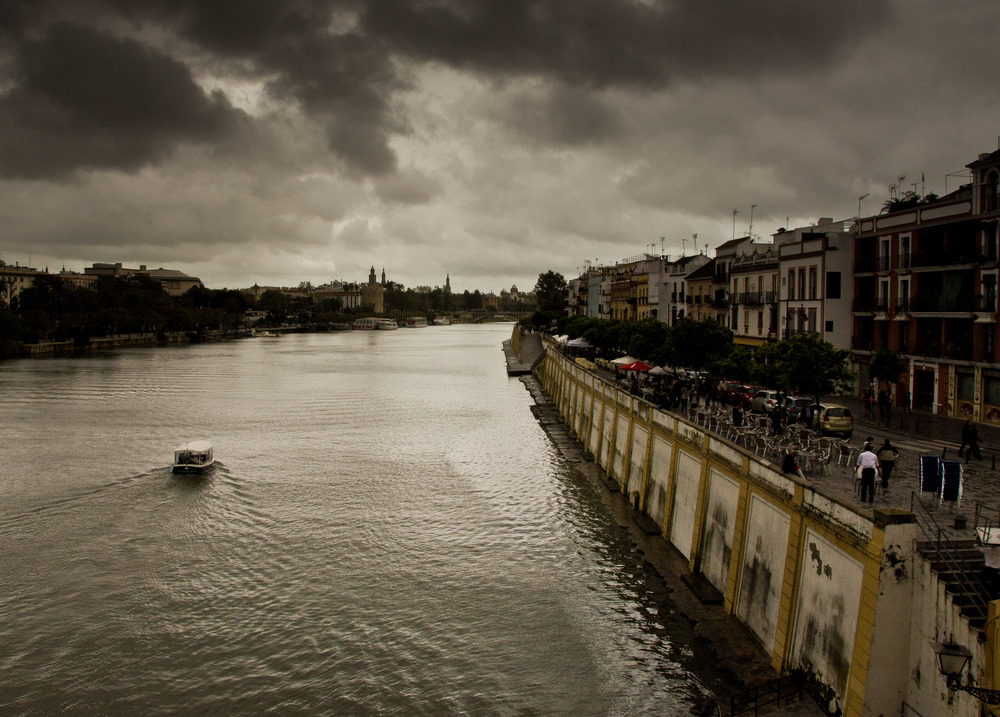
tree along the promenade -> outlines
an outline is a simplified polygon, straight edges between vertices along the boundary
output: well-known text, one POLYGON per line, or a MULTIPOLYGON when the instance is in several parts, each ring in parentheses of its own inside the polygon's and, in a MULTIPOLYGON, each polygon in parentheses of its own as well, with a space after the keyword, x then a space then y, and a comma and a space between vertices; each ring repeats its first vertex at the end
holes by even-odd
POLYGON ((538 310, 547 313, 554 313, 560 315, 565 312, 566 302, 567 283, 563 275, 551 270, 539 275, 534 289, 538 310))
POLYGON ((669 363, 670 359, 669 345, 671 328, 666 324, 655 319, 644 319, 633 326, 626 353, 635 357, 641 357, 648 363, 655 365, 664 365, 669 363))
POLYGON ((768 385, 788 391, 796 390, 802 395, 813 397, 818 404, 822 396, 839 393, 850 386, 855 376, 848 366, 850 351, 839 349, 818 335, 811 333, 800 333, 768 346, 765 352, 769 364, 768 385))
POLYGON ((757 363, 756 355, 743 347, 735 347, 729 355, 717 362, 715 369, 720 377, 745 383, 755 382, 754 375, 757 363))
POLYGON ((882 349, 872 354, 868 367, 868 372, 871 379, 878 379, 883 380, 891 384, 897 383, 904 371, 904 363, 901 356, 897 351, 886 349, 882 349))
POLYGON ((700 320, 684 317, 673 326, 670 335, 669 352, 674 366, 691 368, 699 371, 706 368, 714 368, 716 364, 730 355, 733 349, 733 333, 714 319, 708 318, 700 320))

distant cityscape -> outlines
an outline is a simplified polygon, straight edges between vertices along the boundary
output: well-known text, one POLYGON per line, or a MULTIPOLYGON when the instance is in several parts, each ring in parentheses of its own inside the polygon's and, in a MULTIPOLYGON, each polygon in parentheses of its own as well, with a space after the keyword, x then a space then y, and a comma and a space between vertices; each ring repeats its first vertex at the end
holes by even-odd
MULTIPOLYGON (((17 264, 11 265, 0 259, 0 299, 7 307, 25 289, 33 285, 39 275, 56 276, 72 286, 83 288, 93 287, 100 277, 137 278, 147 279, 159 284, 168 296, 179 297, 194 287, 205 288, 201 278, 190 276, 179 270, 160 267, 153 269, 144 264, 132 269, 120 263, 96 263, 80 272, 62 269, 57 273, 17 264)), ((266 291, 276 291, 291 297, 308 297, 314 304, 335 298, 343 310, 353 310, 365 306, 377 314, 386 311, 385 291, 404 290, 401 286, 387 280, 384 268, 379 281, 372 266, 367 282, 332 281, 319 286, 304 282, 296 287, 261 286, 256 284, 241 290, 259 299, 266 291)), ((530 300, 530 296, 521 293, 516 285, 496 293, 471 292, 479 299, 477 308, 497 309, 530 300)), ((450 275, 446 275, 443 287, 418 287, 412 292, 428 294, 436 290, 451 296, 450 275)))

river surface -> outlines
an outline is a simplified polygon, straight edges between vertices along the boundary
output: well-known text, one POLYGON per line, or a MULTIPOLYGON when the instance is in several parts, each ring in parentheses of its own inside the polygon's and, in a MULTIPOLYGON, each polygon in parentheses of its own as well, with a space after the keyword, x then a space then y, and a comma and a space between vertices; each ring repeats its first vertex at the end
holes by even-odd
POLYGON ((727 677, 713 668, 664 588, 611 516, 600 488, 563 459, 530 412, 531 398, 521 381, 506 376, 501 346, 510 324, 282 336, 169 348, 135 349, 76 358, 0 362, 0 714, 614 715, 687 715, 694 699, 724 691, 727 677), (195 438, 212 440, 219 464, 203 478, 171 475, 172 446, 195 438))

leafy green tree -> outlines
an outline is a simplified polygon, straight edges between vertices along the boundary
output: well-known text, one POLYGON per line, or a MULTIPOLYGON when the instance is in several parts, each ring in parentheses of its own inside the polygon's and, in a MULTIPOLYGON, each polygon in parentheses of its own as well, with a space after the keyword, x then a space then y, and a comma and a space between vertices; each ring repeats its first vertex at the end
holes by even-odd
POLYGON ((897 383, 904 371, 904 363, 901 356, 897 351, 886 349, 881 349, 873 354, 870 360, 868 367, 869 374, 871 378, 878 378, 892 384, 897 383))
POLYGON ((551 312, 557 314, 564 314, 566 309, 566 299, 567 283, 563 275, 550 270, 540 275, 534 288, 538 310, 544 312, 551 312))
POLYGON ((627 353, 635 357, 655 365, 669 363, 670 355, 669 344, 671 328, 666 324, 655 319, 645 319, 634 325, 628 345, 627 353))
POLYGON ((729 355, 718 361, 715 368, 721 378, 725 378, 746 383, 754 382, 753 376, 756 365, 754 354, 742 347, 735 347, 729 355))
POLYGON ((669 347, 673 365, 691 368, 697 371, 713 366, 728 356, 733 350, 733 333, 713 318, 698 320, 685 316, 677 322, 673 328, 669 347))
POLYGON ((812 396, 818 404, 822 396, 839 393, 852 383, 854 375, 848 366, 850 351, 838 349, 829 342, 812 333, 800 333, 772 345, 769 355, 776 382, 769 384, 787 390, 796 390, 803 395, 812 396))

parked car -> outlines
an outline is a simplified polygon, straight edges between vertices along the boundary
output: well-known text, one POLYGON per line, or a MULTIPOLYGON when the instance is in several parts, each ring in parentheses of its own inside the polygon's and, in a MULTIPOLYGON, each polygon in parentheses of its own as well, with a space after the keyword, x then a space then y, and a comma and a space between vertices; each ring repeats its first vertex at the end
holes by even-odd
POLYGON ((750 411, 758 413, 769 413, 777 406, 778 402, 779 392, 764 389, 757 391, 750 400, 750 411))
POLYGON ((739 382, 721 381, 718 388, 717 397, 721 403, 734 404, 736 403, 736 391, 744 387, 739 382))
POLYGON ((818 424, 818 428, 822 436, 833 435, 840 435, 849 440, 854 429, 854 422, 850 409, 844 406, 835 404, 822 404, 817 407, 814 403, 814 410, 818 408, 818 415, 814 419, 818 424))
POLYGON ((812 399, 800 396, 786 396, 783 401, 788 417, 788 423, 794 423, 798 421, 803 410, 809 405, 813 403, 812 399))
POLYGON ((733 405, 739 404, 744 410, 749 410, 750 406, 750 402, 753 396, 760 388, 756 386, 742 385, 739 388, 734 390, 732 396, 732 401, 733 405))

